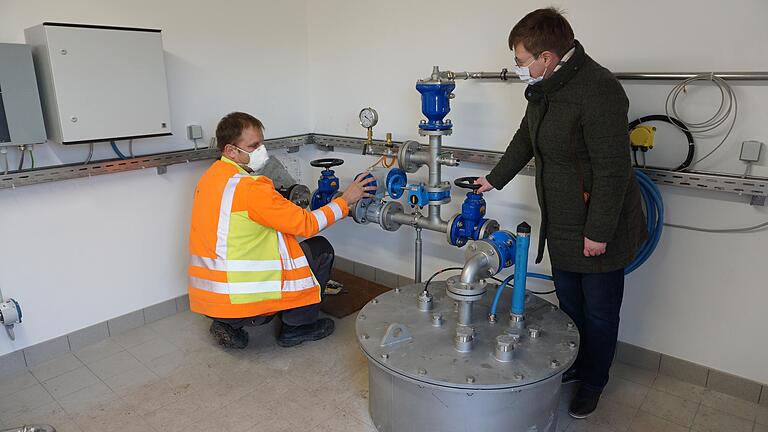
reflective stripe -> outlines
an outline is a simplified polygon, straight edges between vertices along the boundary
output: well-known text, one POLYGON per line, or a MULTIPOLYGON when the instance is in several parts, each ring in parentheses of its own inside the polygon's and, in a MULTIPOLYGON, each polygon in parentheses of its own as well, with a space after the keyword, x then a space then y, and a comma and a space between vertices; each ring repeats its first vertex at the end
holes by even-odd
POLYGON ((309 266, 306 257, 303 256, 295 259, 290 258, 283 260, 283 264, 284 270, 294 270, 302 268, 309 266))
POLYGON ((230 283, 222 282, 217 282, 190 276, 189 281, 191 286, 198 289, 220 294, 248 294, 272 292, 281 292, 281 281, 247 282, 230 283))
POLYGON ((341 208, 339 204, 335 202, 332 202, 328 205, 333 212, 335 220, 335 222, 337 222, 343 218, 343 213, 341 208))
POLYGON ((190 265, 211 270, 224 271, 263 271, 282 270, 281 260, 234 260, 216 259, 196 256, 192 255, 190 261, 190 265))
POLYGON ((227 243, 229 231, 229 226, 233 201, 236 188, 243 176, 235 175, 228 180, 222 195, 217 231, 217 236, 216 251, 217 257, 226 258, 227 256, 227 243))
POLYGON ((285 292, 298 291, 311 288, 317 285, 313 277, 308 277, 303 279, 293 280, 286 280, 282 290, 285 292))
POLYGON ((318 225, 318 231, 321 231, 327 227, 328 223, 327 216, 323 213, 322 209, 318 209, 311 212, 317 221, 318 225))

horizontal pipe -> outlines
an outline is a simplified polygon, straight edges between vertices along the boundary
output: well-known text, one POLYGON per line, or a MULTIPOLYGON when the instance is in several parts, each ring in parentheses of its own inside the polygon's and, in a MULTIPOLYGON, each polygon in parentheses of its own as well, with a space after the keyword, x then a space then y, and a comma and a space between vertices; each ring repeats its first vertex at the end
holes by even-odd
POLYGON ((418 212, 412 214, 408 214, 403 212, 396 212, 389 215, 391 220, 402 225, 407 225, 415 228, 417 227, 437 232, 446 233, 448 229, 448 225, 447 221, 439 220, 431 220, 418 212))
MULTIPOLYGON (((683 80, 691 78, 695 76, 706 74, 712 74, 724 80, 743 81, 764 81, 768 80, 768 72, 753 71, 751 72, 711 72, 703 71, 701 72, 615 72, 614 76, 620 80, 683 80)), ((500 72, 462 72, 442 71, 441 77, 450 79, 459 80, 477 79, 484 80, 494 80, 520 82, 518 76, 514 73, 502 71, 500 72)))

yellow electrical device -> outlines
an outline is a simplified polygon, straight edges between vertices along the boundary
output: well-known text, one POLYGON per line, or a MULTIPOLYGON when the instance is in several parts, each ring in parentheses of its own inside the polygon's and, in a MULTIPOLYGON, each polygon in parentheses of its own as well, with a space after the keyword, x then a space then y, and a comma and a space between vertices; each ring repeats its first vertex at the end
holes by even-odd
POLYGON ((630 131, 630 140, 632 148, 637 150, 648 151, 654 147, 654 139, 656 128, 654 127, 638 125, 630 131))

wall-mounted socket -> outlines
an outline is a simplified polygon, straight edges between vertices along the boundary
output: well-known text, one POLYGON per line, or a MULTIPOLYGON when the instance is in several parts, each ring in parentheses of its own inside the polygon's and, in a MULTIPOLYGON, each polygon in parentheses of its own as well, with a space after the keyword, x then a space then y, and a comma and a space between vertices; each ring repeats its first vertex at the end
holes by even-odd
POLYGON ((203 137, 203 131, 201 126, 199 125, 188 125, 187 128, 187 135, 189 140, 193 140, 200 139, 203 137))

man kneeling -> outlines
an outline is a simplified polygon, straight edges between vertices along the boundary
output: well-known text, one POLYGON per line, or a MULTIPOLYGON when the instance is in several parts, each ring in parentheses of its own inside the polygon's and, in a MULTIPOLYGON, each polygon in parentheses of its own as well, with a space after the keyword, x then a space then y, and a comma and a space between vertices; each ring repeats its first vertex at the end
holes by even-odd
POLYGON ((248 334, 242 326, 267 324, 278 314, 283 324, 278 339, 278 344, 284 347, 294 346, 306 341, 319 340, 333 333, 335 323, 329 318, 318 318, 322 293, 329 278, 335 254, 331 245, 324 237, 312 237, 348 215, 349 206, 376 188, 368 185, 373 178, 355 180, 342 194, 327 205, 311 212, 297 206, 277 192, 271 180, 259 174, 268 159, 261 121, 246 113, 234 112, 224 117, 217 126, 216 135, 222 157, 207 170, 199 181, 194 196, 190 237, 189 293, 191 310, 212 318, 211 332, 220 345, 229 348, 244 348, 248 342, 248 334), (307 238, 299 243, 297 236, 307 238))

